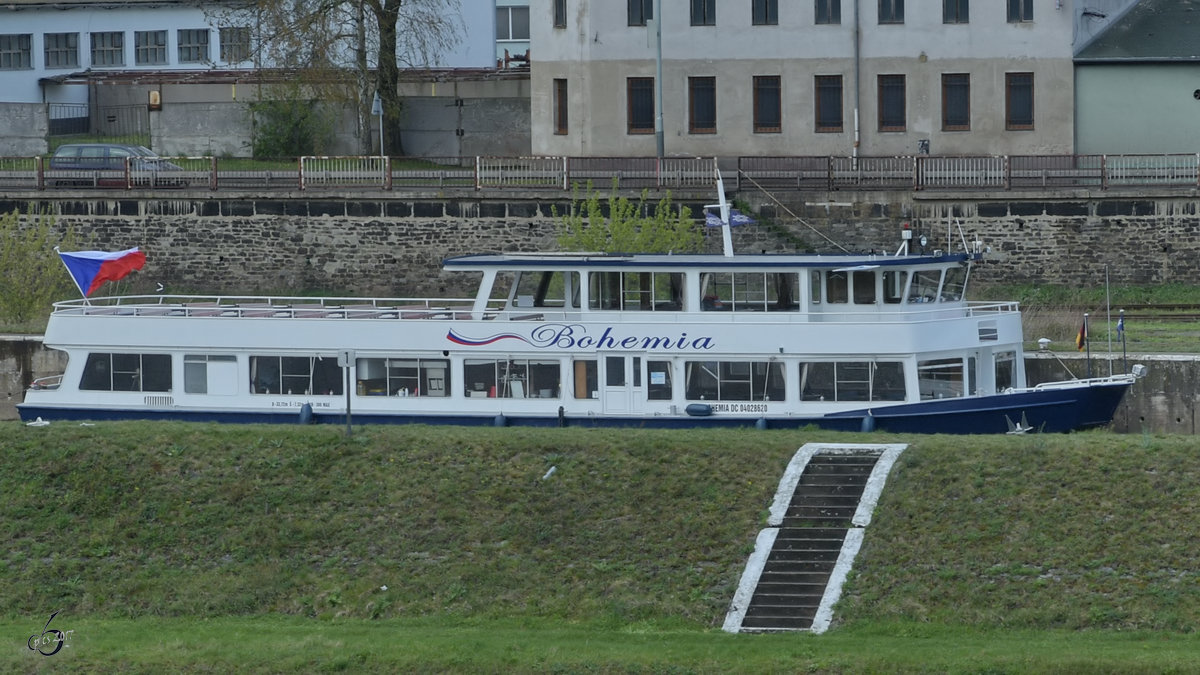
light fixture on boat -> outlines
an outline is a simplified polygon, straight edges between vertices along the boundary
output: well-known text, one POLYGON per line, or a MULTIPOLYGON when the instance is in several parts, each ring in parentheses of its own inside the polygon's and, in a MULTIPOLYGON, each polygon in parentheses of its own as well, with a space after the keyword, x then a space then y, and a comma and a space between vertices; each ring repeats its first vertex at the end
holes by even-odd
POLYGON ((1039 350, 1044 351, 1048 350, 1051 340, 1047 338, 1041 338, 1037 341, 1038 343, 1039 350))

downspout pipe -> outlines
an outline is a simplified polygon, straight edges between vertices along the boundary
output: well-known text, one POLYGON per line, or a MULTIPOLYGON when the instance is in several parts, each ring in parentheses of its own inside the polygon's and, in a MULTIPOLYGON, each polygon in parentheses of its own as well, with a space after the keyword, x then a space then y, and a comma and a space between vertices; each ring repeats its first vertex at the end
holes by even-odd
POLYGON ((853 138, 852 156, 857 159, 860 143, 860 108, 861 88, 860 84, 861 70, 861 41, 860 0, 854 0, 854 87, 853 138))
POLYGON ((663 122, 662 41, 662 0, 655 0, 653 9, 654 15, 656 50, 656 74, 655 78, 656 90, 656 101, 655 132, 657 157, 661 159, 665 153, 665 148, 663 122))

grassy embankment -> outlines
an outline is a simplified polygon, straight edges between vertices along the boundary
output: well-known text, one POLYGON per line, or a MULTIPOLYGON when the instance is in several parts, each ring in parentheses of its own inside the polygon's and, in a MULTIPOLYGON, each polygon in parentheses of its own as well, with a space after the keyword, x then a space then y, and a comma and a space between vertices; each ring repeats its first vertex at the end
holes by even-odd
POLYGON ((1200 508, 1200 462, 1193 439, 1096 433, 1016 437, 889 437, 811 432, 485 429, 408 427, 361 428, 349 439, 339 427, 230 426, 144 423, 27 427, 12 423, 0 432, 0 523, 7 543, 0 561, 0 631, 9 637, 0 670, 56 667, 77 672, 345 671, 832 672, 1188 672, 1200 668, 1200 550, 1194 545, 1200 508), (784 466, 798 447, 809 440, 911 443, 890 478, 830 634, 731 636, 717 630, 784 466), (48 658, 30 652, 24 643, 57 610, 51 629, 70 630, 68 648, 48 658))
MULTIPOLYGON (((1133 310, 1142 305, 1200 305, 1200 285, 1168 284, 1152 286, 1124 286, 1111 288, 1111 298, 1106 298, 1105 288, 1101 285, 1083 288, 1043 285, 993 285, 973 287, 971 299, 988 300, 1018 300, 1022 310, 1026 351, 1036 349, 1038 337, 1052 339, 1050 349, 1060 351, 1075 351, 1075 338, 1081 326, 1083 313, 1089 313, 1089 334, 1093 350, 1106 351, 1110 343, 1115 353, 1121 350, 1121 338, 1115 331, 1120 309, 1133 310)), ((1131 310, 1126 320, 1125 333, 1126 348, 1130 353, 1147 354, 1192 353, 1200 351, 1200 322, 1192 318, 1172 320, 1142 320, 1131 310)), ((1194 316, 1197 310, 1173 310, 1176 314, 1194 316)), ((1154 310, 1156 315, 1170 315, 1172 311, 1154 310)))

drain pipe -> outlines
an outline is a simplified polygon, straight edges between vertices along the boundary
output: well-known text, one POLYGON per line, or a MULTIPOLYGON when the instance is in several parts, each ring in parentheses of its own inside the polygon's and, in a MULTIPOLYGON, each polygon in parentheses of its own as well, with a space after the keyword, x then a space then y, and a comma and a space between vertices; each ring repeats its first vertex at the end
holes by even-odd
POLYGON ((852 155, 856 163, 860 142, 860 118, 859 111, 860 101, 861 51, 861 30, 859 6, 861 0, 855 0, 854 5, 854 102, 853 121, 854 131, 852 155))

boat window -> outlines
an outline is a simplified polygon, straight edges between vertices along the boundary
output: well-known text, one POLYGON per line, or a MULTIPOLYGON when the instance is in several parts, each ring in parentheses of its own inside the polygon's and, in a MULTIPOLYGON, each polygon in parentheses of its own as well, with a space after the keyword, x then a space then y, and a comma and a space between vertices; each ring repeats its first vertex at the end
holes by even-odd
POLYGON ((250 380, 253 393, 264 394, 308 395, 343 395, 342 368, 337 365, 337 360, 332 357, 308 356, 250 356, 250 380))
POLYGON ((908 299, 909 303, 928 303, 936 301, 942 272, 939 268, 914 271, 908 299))
POLYGON ((960 397, 964 394, 965 373, 963 359, 937 359, 918 362, 918 375, 921 400, 960 397))
POLYGON ((784 399, 784 375, 782 363, 771 361, 685 361, 685 397, 689 400, 763 401, 784 399))
POLYGON ((579 308, 580 274, 576 272, 548 271, 526 271, 519 274, 513 299, 515 307, 544 307, 561 308, 566 307, 579 308))
POLYGON ((945 276, 945 280, 942 287, 940 299, 944 302, 953 302, 962 300, 967 277, 967 269, 964 265, 948 269, 945 276))
POLYGON ((444 359, 404 358, 358 358, 356 362, 356 393, 360 396, 398 396, 447 397, 449 392, 446 381, 449 373, 449 361, 444 359))
POLYGON ((606 386, 614 387, 625 386, 626 380, 624 367, 625 363, 624 357, 616 356, 605 357, 606 379, 606 386))
POLYGON ((597 361, 593 359, 583 359, 573 361, 574 386, 574 399, 598 399, 598 374, 597 361))
POLYGON ((232 355, 198 355, 190 354, 184 356, 184 392, 194 394, 208 394, 231 395, 237 393, 236 357, 232 355))
POLYGON ((842 271, 832 271, 826 273, 826 277, 825 281, 826 291, 825 300, 830 303, 848 303, 848 276, 846 272, 842 271))
POLYGON ((706 311, 787 311, 797 309, 796 300, 799 294, 798 275, 794 273, 706 273, 701 275, 701 308, 706 311))
POLYGON ((1002 392, 1007 389, 1015 386, 1015 367, 1016 355, 1014 351, 1006 351, 995 354, 995 383, 997 392, 1002 392))
POLYGON ((79 389, 103 391, 141 391, 166 392, 171 390, 171 368, 170 355, 161 354, 96 353, 90 353, 86 361, 79 389))
POLYGON ((589 308, 603 310, 648 311, 679 311, 683 309, 682 300, 684 282, 682 273, 622 272, 594 272, 589 274, 589 308))
POLYGON ((903 364, 899 362, 852 361, 848 362, 804 362, 799 364, 801 400, 806 401, 903 401, 906 393, 903 372, 903 364))
POLYGON ((821 282, 822 276, 821 271, 811 270, 809 278, 810 304, 818 305, 822 302, 821 282))
POLYGON ((853 274, 853 291, 855 304, 874 304, 876 300, 876 292, 875 283, 876 275, 874 271, 855 271, 853 274))
POLYGON ((561 381, 560 363, 556 360, 544 361, 521 359, 503 359, 499 360, 464 360, 464 379, 466 396, 473 397, 524 398, 558 398, 561 381))
POLYGON ((907 281, 908 271, 901 271, 889 270, 883 272, 883 299, 886 304, 895 304, 901 302, 907 281))
POLYGON ((671 361, 647 361, 647 368, 649 383, 647 395, 649 400, 671 400, 673 396, 671 366, 671 361))

